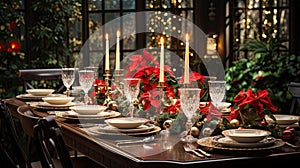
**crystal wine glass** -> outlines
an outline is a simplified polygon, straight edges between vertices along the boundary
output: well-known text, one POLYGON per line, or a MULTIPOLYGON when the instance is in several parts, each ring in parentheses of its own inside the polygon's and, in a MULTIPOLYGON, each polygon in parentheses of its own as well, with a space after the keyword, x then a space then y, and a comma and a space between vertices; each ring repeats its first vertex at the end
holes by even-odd
POLYGON ((218 80, 210 80, 209 82, 208 80, 209 90, 209 94, 213 104, 216 106, 221 103, 225 95, 225 91, 226 81, 220 80, 222 81, 218 80))
MULTIPOLYGON (((99 72, 98 71, 99 68, 95 66, 88 66, 83 68, 86 70, 90 70, 94 71, 94 83, 96 79, 98 79, 99 72)), ((93 104, 97 104, 97 100, 96 96, 94 97, 93 98, 93 104)))
POLYGON ((61 75, 64 86, 67 88, 66 93, 67 96, 70 96, 70 88, 73 83, 74 83, 75 77, 75 68, 62 68, 61 71, 61 75))
POLYGON ((189 130, 191 129, 193 124, 192 121, 193 116, 199 107, 200 99, 200 95, 201 89, 199 88, 179 88, 180 96, 180 100, 181 108, 183 112, 187 118, 186 127, 186 131, 184 132, 185 138, 181 139, 184 141, 186 141, 188 142, 194 139, 192 136, 193 135, 188 135, 189 130))
POLYGON ((91 88, 94 82, 94 74, 95 72, 91 70, 80 70, 79 72, 78 70, 79 77, 79 81, 80 85, 84 92, 85 93, 84 98, 84 103, 87 104, 88 104, 89 100, 88 92, 91 88))
POLYGON ((94 71, 94 79, 97 79, 98 77, 98 67, 92 66, 88 66, 83 69, 87 70, 91 70, 94 71))
POLYGON ((138 78, 124 78, 124 83, 123 85, 124 93, 127 99, 129 100, 130 104, 129 116, 132 117, 133 117, 134 106, 133 103, 134 101, 137 97, 140 91, 140 79, 138 78))

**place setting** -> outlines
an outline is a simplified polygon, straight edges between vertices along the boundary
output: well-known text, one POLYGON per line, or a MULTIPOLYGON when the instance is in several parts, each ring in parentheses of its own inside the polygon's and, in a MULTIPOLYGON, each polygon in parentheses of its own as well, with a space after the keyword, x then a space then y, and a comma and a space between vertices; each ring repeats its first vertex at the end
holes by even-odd
POLYGON ((266 120, 269 124, 273 124, 277 123, 280 127, 292 126, 291 127, 299 128, 299 124, 298 122, 300 121, 300 117, 295 115, 283 114, 273 114, 273 115, 276 120, 277 121, 275 121, 267 115, 265 116, 266 120))
POLYGON ((42 101, 34 102, 28 102, 26 103, 35 108, 46 110, 67 110, 72 106, 80 105, 80 103, 72 101, 76 98, 74 97, 68 97, 64 95, 60 95, 62 96, 46 96, 41 98, 42 101))
POLYGON ((63 95, 59 94, 54 94, 55 89, 28 89, 25 91, 27 92, 16 96, 16 98, 21 100, 28 101, 42 101, 42 98, 47 96, 48 97, 58 97, 63 95))
POLYGON ((245 152, 250 153, 248 152, 263 151, 268 151, 272 150, 277 149, 283 146, 286 143, 281 139, 277 139, 271 136, 271 132, 265 130, 255 129, 230 129, 222 131, 222 135, 218 135, 214 136, 199 138, 201 139, 197 140, 197 144, 201 147, 205 148, 207 150, 211 151, 215 150, 225 152, 232 152, 230 151, 237 152, 235 151, 245 152))
POLYGON ((98 105, 79 105, 75 106, 71 106, 68 111, 59 111, 55 113, 56 117, 68 120, 78 120, 82 121, 91 120, 105 119, 110 118, 117 117, 121 115, 119 112, 111 110, 107 110, 107 108, 106 106, 98 105))
POLYGON ((149 120, 144 118, 132 117, 117 117, 115 118, 105 119, 104 124, 99 124, 95 127, 90 127, 84 130, 86 131, 92 135, 105 135, 110 137, 111 136, 145 136, 152 135, 158 133, 161 129, 160 127, 156 126, 153 124, 148 123, 149 120))

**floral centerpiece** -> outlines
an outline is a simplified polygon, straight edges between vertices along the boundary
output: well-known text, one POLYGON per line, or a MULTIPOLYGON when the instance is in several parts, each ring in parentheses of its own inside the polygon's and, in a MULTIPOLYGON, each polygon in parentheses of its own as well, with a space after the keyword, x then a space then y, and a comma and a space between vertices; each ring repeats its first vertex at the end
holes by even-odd
MULTIPOLYGON (((170 66, 166 65, 164 67, 164 84, 163 91, 157 87, 159 82, 159 75, 160 71, 159 64, 155 57, 151 54, 145 49, 144 49, 141 54, 136 54, 129 57, 130 64, 124 69, 125 73, 124 78, 141 78, 140 88, 140 92, 138 98, 135 102, 135 107, 136 107, 134 116, 149 118, 151 122, 162 127, 163 129, 163 123, 168 120, 180 120, 184 115, 180 113, 180 104, 178 88, 183 87, 183 76, 176 78, 170 66)), ((112 90, 111 94, 112 100, 117 102, 118 110, 125 116, 127 115, 129 103, 115 85, 110 86, 112 90)), ((201 93, 203 98, 207 98, 207 88, 204 82, 204 76, 197 72, 191 72, 190 75, 190 81, 194 86, 202 89, 201 93)))
POLYGON ((262 90, 255 93, 251 90, 253 89, 248 89, 248 91, 240 91, 235 97, 233 101, 234 104, 231 111, 230 115, 231 119, 236 119, 240 120, 243 127, 253 127, 261 125, 266 125, 267 123, 264 115, 268 115, 275 120, 273 113, 277 111, 276 107, 274 106, 273 105, 268 95, 268 91, 266 90, 262 90))
POLYGON ((252 89, 248 89, 247 91, 241 91, 234 97, 233 101, 233 105, 230 112, 230 120, 231 126, 236 127, 248 128, 252 128, 268 130, 272 132, 273 136, 277 137, 281 136, 281 131, 277 124, 269 124, 266 120, 265 116, 267 115, 275 121, 276 120, 272 113, 277 113, 277 109, 272 103, 267 90, 260 90, 254 93, 252 89))

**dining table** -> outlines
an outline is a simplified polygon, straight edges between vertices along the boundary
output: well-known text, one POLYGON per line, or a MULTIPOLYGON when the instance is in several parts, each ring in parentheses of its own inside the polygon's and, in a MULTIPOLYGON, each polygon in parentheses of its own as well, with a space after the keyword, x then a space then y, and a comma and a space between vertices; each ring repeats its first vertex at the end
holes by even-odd
MULTIPOLYGON (((210 154, 210 156, 199 157, 193 153, 185 151, 184 146, 185 142, 180 140, 181 136, 177 134, 168 133, 163 135, 160 128, 155 129, 152 133, 139 135, 141 134, 111 133, 100 133, 92 130, 97 129, 100 125, 105 123, 106 118, 101 118, 90 122, 87 120, 70 120, 60 117, 56 117, 59 110, 55 109, 51 111, 43 109, 37 108, 33 106, 34 114, 41 117, 45 117, 51 115, 55 118, 62 131, 66 145, 97 162, 105 167, 112 168, 126 167, 129 168, 137 168, 141 167, 148 168, 152 168, 156 166, 161 168, 166 167, 170 168, 175 167, 216 167, 220 168, 225 167, 261 167, 266 164, 267 167, 283 165, 295 165, 299 164, 300 152, 300 145, 299 140, 295 143, 293 148, 282 140, 278 140, 278 144, 266 147, 258 147, 245 150, 241 148, 228 147, 228 148, 217 147, 211 144, 212 137, 206 137, 200 138, 195 142, 196 148, 200 148, 210 154), (123 144, 119 142, 130 142, 123 144), (148 141, 149 136, 152 139, 148 141)), ((10 103, 18 106, 20 99, 12 97, 10 103)), ((299 124, 295 128, 299 133, 299 124)))

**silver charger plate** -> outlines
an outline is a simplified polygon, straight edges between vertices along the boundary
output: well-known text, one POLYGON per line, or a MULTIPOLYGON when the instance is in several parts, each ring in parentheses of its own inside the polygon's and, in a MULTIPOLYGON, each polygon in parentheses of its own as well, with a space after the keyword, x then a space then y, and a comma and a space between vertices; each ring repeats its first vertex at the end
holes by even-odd
POLYGON ((98 130, 102 132, 118 132, 127 133, 144 132, 149 131, 155 128, 155 125, 151 124, 145 124, 143 125, 142 125, 136 128, 130 129, 120 129, 109 125, 105 125, 101 126, 101 124, 98 128, 98 130))
POLYGON ((239 148, 253 148, 264 147, 272 145, 276 140, 274 137, 268 137, 258 142, 248 143, 240 143, 233 140, 228 137, 220 136, 215 136, 212 140, 212 142, 216 144, 220 144, 226 147, 239 148))
POLYGON ((218 143, 216 143, 212 140, 216 137, 214 136, 212 137, 205 137, 198 140, 197 139, 197 143, 199 146, 207 148, 208 150, 212 150, 214 149, 228 152, 229 151, 239 151, 248 152, 263 151, 267 151, 280 148, 280 147, 284 146, 285 142, 284 141, 280 139, 276 139, 276 141, 268 146, 262 147, 230 147, 224 146, 218 143))

